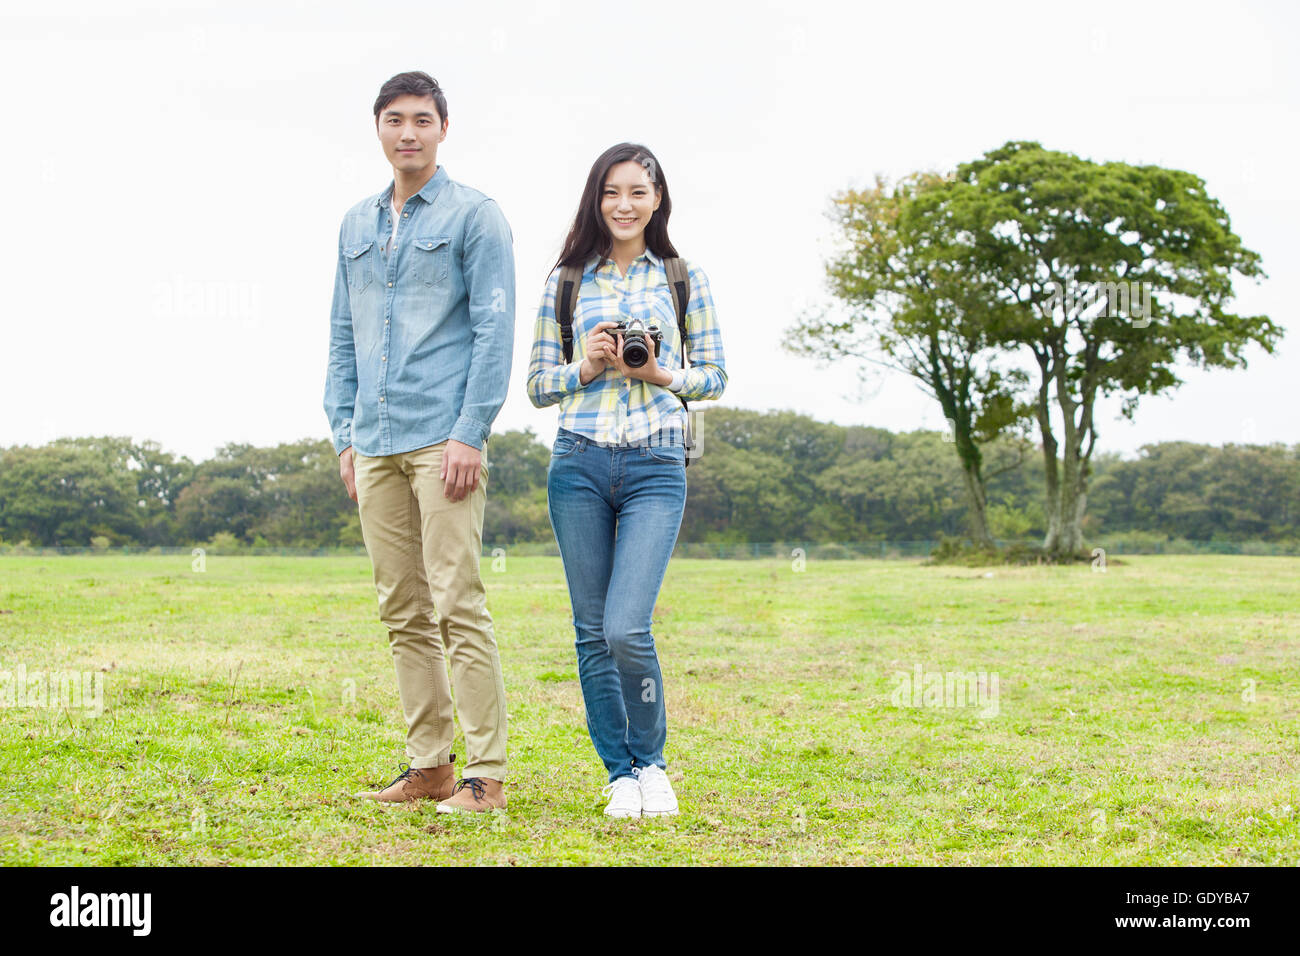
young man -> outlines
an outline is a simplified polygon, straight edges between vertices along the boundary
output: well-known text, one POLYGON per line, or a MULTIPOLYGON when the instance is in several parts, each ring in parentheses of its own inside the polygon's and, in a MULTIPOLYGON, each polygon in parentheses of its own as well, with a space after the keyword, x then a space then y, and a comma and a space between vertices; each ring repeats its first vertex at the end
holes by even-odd
POLYGON ((374 105, 377 135, 394 172, 390 187, 351 208, 341 223, 324 403, 347 492, 358 503, 362 533, 372 564, 381 618, 388 630, 407 729, 407 768, 383 790, 357 795, 388 803, 434 798, 439 812, 485 811, 504 806, 507 719, 501 668, 479 568, 488 468, 486 450, 490 426, 505 400, 511 362, 516 299, 512 231, 495 201, 451 179, 436 158, 449 128, 445 96, 434 79, 422 72, 407 72, 385 82, 374 105), (444 646, 468 754, 461 781, 454 783, 453 710, 444 646))

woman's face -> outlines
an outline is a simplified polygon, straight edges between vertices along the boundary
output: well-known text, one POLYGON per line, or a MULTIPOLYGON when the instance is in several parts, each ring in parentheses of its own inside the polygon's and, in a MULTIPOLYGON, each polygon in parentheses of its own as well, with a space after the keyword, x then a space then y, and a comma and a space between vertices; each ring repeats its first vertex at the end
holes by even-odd
POLYGON ((607 227, 616 241, 633 241, 641 236, 653 213, 659 207, 661 199, 660 192, 650 180, 647 170, 637 161, 630 160, 611 166, 602 192, 601 211, 607 227))

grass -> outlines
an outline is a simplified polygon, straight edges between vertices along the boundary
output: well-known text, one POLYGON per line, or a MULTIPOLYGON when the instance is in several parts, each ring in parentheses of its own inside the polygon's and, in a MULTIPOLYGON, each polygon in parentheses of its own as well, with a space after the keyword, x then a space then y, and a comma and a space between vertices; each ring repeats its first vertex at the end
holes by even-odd
POLYGON ((604 773, 586 734, 561 566, 558 559, 510 557, 502 573, 483 565, 506 677, 510 723, 509 807, 504 814, 447 818, 425 806, 378 806, 350 795, 396 776, 405 738, 386 638, 366 558, 208 557, 201 572, 184 556, 0 557, 0 671, 90 671, 103 678, 103 715, 72 707, 28 706, 21 697, 0 709, 0 862, 8 865, 559 864, 1298 864, 1299 858, 1300 558, 1242 556, 1128 557, 1099 574, 1087 566, 960 569, 899 561, 809 561, 800 573, 784 561, 673 561, 654 617, 670 721, 667 757, 683 812, 672 820, 611 821, 601 815, 604 773), (975 706, 897 706, 898 676, 923 672, 985 672, 983 689, 997 679, 996 715, 981 717, 975 706))

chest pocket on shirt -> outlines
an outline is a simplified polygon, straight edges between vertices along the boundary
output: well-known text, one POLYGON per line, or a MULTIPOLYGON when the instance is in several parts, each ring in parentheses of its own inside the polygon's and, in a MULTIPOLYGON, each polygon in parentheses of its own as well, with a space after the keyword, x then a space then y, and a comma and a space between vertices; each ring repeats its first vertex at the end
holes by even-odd
POLYGON ((373 241, 368 241, 344 247, 343 254, 349 287, 354 291, 359 292, 365 289, 372 281, 375 255, 372 251, 373 241))
POLYGON ((414 276, 428 286, 445 282, 449 274, 452 256, 451 237, 446 236, 419 237, 413 240, 412 258, 414 276))

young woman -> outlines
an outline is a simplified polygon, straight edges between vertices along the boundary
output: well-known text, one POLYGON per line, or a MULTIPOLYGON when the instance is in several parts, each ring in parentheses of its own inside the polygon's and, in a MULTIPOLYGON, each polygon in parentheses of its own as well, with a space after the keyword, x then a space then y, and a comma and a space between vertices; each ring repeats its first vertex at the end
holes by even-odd
POLYGON ((666 262, 679 256, 667 235, 671 201, 662 168, 646 147, 624 142, 605 151, 592 166, 575 219, 540 304, 528 372, 528 393, 536 408, 559 404, 560 423, 548 472, 548 511, 560 551, 572 604, 579 675, 591 739, 608 772, 606 815, 623 817, 669 815, 679 812, 663 755, 666 734, 665 694, 651 629, 652 613, 680 527, 686 493, 683 400, 719 398, 726 385, 721 338, 707 279, 700 267, 685 263, 689 283, 683 344, 666 262), (582 269, 572 297, 572 357, 566 361, 556 299, 562 266, 582 269), (625 334, 612 332, 620 322, 637 323, 661 334, 657 357, 649 335, 645 363, 637 366, 635 344, 624 357, 625 334))

